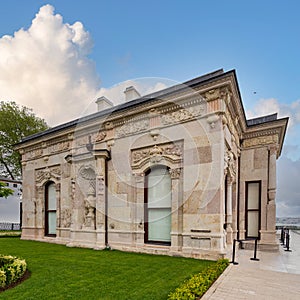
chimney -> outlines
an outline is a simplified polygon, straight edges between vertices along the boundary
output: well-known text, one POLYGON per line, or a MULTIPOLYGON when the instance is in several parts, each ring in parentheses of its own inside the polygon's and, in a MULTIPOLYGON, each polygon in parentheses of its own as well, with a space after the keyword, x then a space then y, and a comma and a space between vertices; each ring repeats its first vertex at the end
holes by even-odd
POLYGON ((104 96, 103 96, 99 98, 95 101, 97 105, 97 111, 101 111, 112 107, 114 106, 113 103, 104 96))
POLYGON ((126 88, 124 92, 125 94, 125 101, 127 102, 138 98, 141 97, 141 96, 137 90, 132 86, 130 86, 126 88))

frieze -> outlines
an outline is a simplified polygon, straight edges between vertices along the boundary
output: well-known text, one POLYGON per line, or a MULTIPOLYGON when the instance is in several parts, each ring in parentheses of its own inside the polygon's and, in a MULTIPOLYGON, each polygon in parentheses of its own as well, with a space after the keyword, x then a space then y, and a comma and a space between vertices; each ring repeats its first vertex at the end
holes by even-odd
POLYGON ((272 130, 268 130, 257 132, 250 132, 243 135, 244 140, 245 139, 249 139, 252 138, 268 136, 279 135, 280 130, 276 129, 272 130))
POLYGON ((49 153, 52 153, 50 154, 66 151, 70 149, 70 141, 64 141, 62 142, 61 142, 49 145, 48 148, 49 153))
POLYGON ((164 125, 166 125, 178 123, 192 119, 193 119, 202 115, 205 111, 205 107, 204 103, 199 105, 181 109, 170 113, 162 114, 161 116, 161 120, 164 125))
POLYGON ((137 133, 148 130, 149 128, 149 119, 143 119, 141 120, 135 121, 126 123, 120 127, 116 130, 117 137, 123 137, 137 133))
POLYGON ((246 147, 251 147, 260 145, 277 144, 278 142, 278 136, 276 135, 273 135, 269 136, 260 136, 253 138, 247 139, 243 141, 242 146, 248 148, 246 147))
POLYGON ((43 149, 41 148, 36 148, 38 149, 33 149, 26 152, 25 152, 24 156, 25 160, 29 160, 38 158, 42 156, 43 154, 43 149))

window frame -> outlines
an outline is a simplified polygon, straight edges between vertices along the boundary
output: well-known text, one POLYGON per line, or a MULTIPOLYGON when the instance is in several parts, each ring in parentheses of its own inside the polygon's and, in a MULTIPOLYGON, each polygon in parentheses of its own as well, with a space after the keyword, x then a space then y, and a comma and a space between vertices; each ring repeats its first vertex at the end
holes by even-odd
MULTIPOLYGON (((170 170, 170 168, 164 165, 157 165, 150 168, 145 172, 144 181, 144 242, 147 244, 151 244, 162 245, 171 246, 171 239, 170 242, 164 241, 158 241, 150 240, 149 237, 149 221, 148 192, 148 175, 155 169, 160 169, 162 168, 168 171, 170 170)), ((172 178, 171 180, 171 185, 170 190, 171 196, 172 198, 172 178)), ((171 203, 170 209, 172 212, 172 205, 171 203)), ((170 233, 170 239, 171 237, 171 231, 170 233)), ((171 226, 172 224, 172 219, 171 220, 171 226)), ((162 208, 160 209, 164 209, 166 208, 162 208)), ((159 209, 161 208, 156 208, 159 209)), ((172 218, 172 214, 171 217, 172 218)))
POLYGON ((251 239, 256 238, 259 240, 260 240, 261 220, 261 180, 257 180, 253 181, 247 181, 245 182, 246 186, 245 187, 245 199, 246 197, 245 206, 245 225, 246 231, 245 235, 246 239, 251 239), (248 196, 249 196, 248 192, 249 188, 249 184, 253 184, 254 183, 258 183, 259 187, 258 188, 258 208, 256 209, 249 209, 248 206, 248 196), (258 212, 258 234, 257 236, 253 236, 248 234, 248 212, 258 212))
MULTIPOLYGON (((55 188, 55 192, 56 192, 56 188, 55 183, 56 182, 50 181, 46 183, 45 188, 45 236, 52 237, 56 237, 56 232, 55 234, 51 233, 49 233, 49 213, 51 213, 55 212, 55 216, 56 216, 57 210, 57 200, 55 196, 55 210, 47 208, 49 207, 49 186, 53 184, 55 188)), ((56 226, 55 227, 56 229, 56 226)))

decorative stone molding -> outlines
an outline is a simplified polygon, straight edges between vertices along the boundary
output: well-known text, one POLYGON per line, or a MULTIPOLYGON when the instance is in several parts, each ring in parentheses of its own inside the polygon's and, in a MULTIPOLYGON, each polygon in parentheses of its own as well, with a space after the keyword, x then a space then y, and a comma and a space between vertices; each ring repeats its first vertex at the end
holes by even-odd
POLYGON ((37 148, 33 149, 28 149, 23 155, 23 160, 30 160, 38 158, 42 156, 43 154, 43 149, 41 148, 37 148))
POLYGON ((150 131, 150 134, 154 141, 156 141, 159 134, 159 129, 154 129, 150 131))
POLYGON ((123 137, 137 133, 139 133, 145 131, 149 129, 149 119, 143 119, 141 120, 135 121, 126 123, 118 128, 116 129, 116 133, 117 137, 123 137))
POLYGON ((113 122, 106 122, 104 125, 104 126, 106 130, 110 130, 114 128, 114 126, 113 122))
POLYGON ((204 104, 199 104, 201 105, 184 108, 183 108, 173 112, 164 114, 161 115, 161 120, 162 124, 166 125, 178 123, 182 122, 187 121, 200 116, 204 114, 205 110, 204 104))
POLYGON ((268 147, 268 148, 270 152, 270 155, 277 155, 277 152, 279 148, 278 144, 273 144, 268 147))
POLYGON ((94 180, 95 178, 95 172, 92 166, 88 165, 84 165, 80 167, 79 172, 78 172, 80 176, 84 179, 89 180, 94 180))
POLYGON ((80 167, 78 171, 79 178, 78 178, 81 188, 84 189, 84 193, 88 195, 91 194, 95 194, 95 192, 96 186, 95 188, 96 182, 96 175, 93 167, 89 165, 84 165, 80 167))
POLYGON ((39 184, 40 184, 51 179, 58 180, 56 181, 60 180, 61 176, 61 170, 60 166, 55 166, 51 167, 47 167, 43 169, 36 170, 35 176, 36 178, 36 183, 39 184))
POLYGON ((228 177, 234 178, 236 174, 236 163, 234 158, 234 154, 230 150, 226 150, 226 152, 224 154, 224 167, 225 173, 226 173, 230 176, 228 177))
POLYGON ((169 172, 172 180, 173 179, 179 179, 180 177, 180 176, 182 169, 180 168, 176 168, 174 169, 170 169, 169 172))
POLYGON ((70 148, 70 141, 65 141, 61 142, 55 143, 48 145, 48 150, 50 154, 59 153, 59 152, 68 151, 70 148))
POLYGON ((107 135, 106 132, 102 131, 99 131, 95 139, 96 142, 99 142, 105 139, 106 135, 107 135))
POLYGON ((242 135, 244 140, 258 137, 273 136, 278 136, 280 134, 280 130, 276 129, 268 130, 267 129, 265 130, 256 131, 252 132, 248 132, 242 135))
POLYGON ((276 135, 270 135, 266 136, 260 136, 248 139, 245 139, 242 144, 242 146, 246 148, 256 146, 266 145, 271 144, 277 144, 278 142, 278 136, 276 135))
POLYGON ((69 209, 65 208, 67 209, 62 210, 61 215, 61 226, 64 228, 69 228, 71 225, 71 213, 70 209, 69 209))
POLYGON ((144 178, 145 174, 143 172, 141 173, 135 173, 133 174, 135 178, 136 183, 142 183, 144 182, 144 178))
POLYGON ((219 117, 219 116, 215 114, 211 115, 207 118, 207 120, 208 124, 210 125, 211 129, 214 129, 216 125, 217 121, 218 123, 219 117))
POLYGON ((105 181, 103 176, 97 176, 97 194, 100 195, 104 195, 105 189, 105 184, 104 180, 105 181))
POLYGON ((164 144, 156 145, 149 147, 141 149, 132 150, 131 155, 131 164, 133 169, 141 168, 141 166, 148 162, 154 163, 158 163, 163 160, 169 161, 173 163, 180 163, 182 160, 183 151, 183 147, 182 143, 168 143, 164 144))

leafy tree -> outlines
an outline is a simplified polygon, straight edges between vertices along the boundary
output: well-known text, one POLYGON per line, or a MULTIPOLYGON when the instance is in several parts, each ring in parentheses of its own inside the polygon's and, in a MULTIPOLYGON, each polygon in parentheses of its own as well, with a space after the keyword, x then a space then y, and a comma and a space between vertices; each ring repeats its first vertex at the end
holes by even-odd
POLYGON ((22 169, 21 166, 21 158, 19 153, 14 150, 14 145, 19 142, 25 137, 45 130, 49 128, 44 120, 36 116, 31 109, 23 106, 19 106, 14 102, 7 102, 1 101, 0 104, 0 175, 13 179, 20 178, 22 169))
POLYGON ((0 183, 0 197, 4 197, 7 198, 8 196, 13 194, 15 192, 11 189, 6 187, 5 183, 1 182, 0 183))

